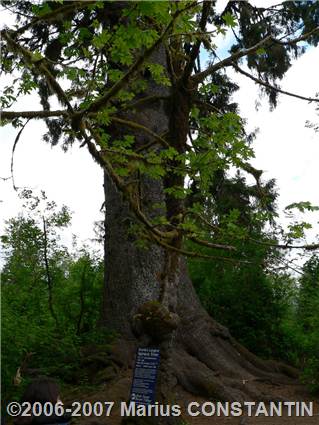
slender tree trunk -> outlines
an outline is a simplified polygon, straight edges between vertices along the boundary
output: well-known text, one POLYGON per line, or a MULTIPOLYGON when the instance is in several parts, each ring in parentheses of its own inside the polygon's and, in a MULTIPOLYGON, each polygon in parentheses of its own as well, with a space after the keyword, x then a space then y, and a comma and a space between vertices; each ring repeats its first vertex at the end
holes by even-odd
POLYGON ((47 227, 45 218, 43 216, 43 236, 44 260, 46 277, 48 289, 48 302, 49 310, 51 314, 51 317, 54 319, 57 330, 59 326, 59 322, 57 316, 55 312, 53 300, 53 285, 51 273, 49 264, 48 253, 48 246, 47 227))
POLYGON ((76 334, 80 336, 82 328, 82 323, 85 310, 85 297, 86 281, 87 277, 86 274, 87 268, 87 264, 85 261, 81 274, 81 280, 80 284, 81 284, 80 288, 79 297, 80 305, 80 309, 77 321, 77 329, 76 334))

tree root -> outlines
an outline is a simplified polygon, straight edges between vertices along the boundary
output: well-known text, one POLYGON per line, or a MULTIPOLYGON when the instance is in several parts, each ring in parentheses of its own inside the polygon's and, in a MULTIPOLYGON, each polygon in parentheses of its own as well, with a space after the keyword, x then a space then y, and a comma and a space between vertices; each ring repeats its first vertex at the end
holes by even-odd
POLYGON ((270 401, 278 398, 260 391, 256 382, 262 382, 272 385, 294 385, 299 373, 292 367, 273 361, 265 361, 257 357, 242 346, 229 334, 228 330, 215 322, 204 313, 191 320, 183 321, 176 337, 176 347, 173 353, 173 372, 177 378, 180 385, 188 392, 215 400, 226 401, 270 401))

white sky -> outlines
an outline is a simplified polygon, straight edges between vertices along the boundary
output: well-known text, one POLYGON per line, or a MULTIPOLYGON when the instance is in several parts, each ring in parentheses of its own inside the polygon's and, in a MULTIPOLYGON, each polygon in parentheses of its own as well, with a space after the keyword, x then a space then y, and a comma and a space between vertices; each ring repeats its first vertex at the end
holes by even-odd
MULTIPOLYGON (((297 200, 308 200, 319 205, 318 181, 319 173, 318 161, 319 157, 319 135, 312 129, 306 128, 304 123, 308 120, 318 122, 319 114, 315 112, 315 103, 311 103, 281 94, 279 96, 279 104, 274 111, 270 113, 268 104, 265 100, 257 112, 255 108, 256 96, 256 84, 250 80, 237 74, 237 80, 240 84, 240 89, 235 98, 240 105, 241 115, 248 118, 248 128, 258 127, 260 131, 255 142, 255 151, 256 157, 253 162, 256 167, 265 171, 264 176, 269 179, 275 177, 280 188, 280 203, 282 207, 297 200)), ((319 92, 319 48, 310 48, 304 55, 297 60, 287 73, 282 83, 282 88, 288 91, 314 98, 316 92, 319 92)))
MULTIPOLYGON (((258 89, 255 83, 243 76, 237 74, 236 79, 240 85, 240 89, 235 97, 240 106, 241 115, 247 119, 249 129, 260 128, 254 144, 255 158, 251 163, 257 168, 264 171, 262 177, 267 180, 275 177, 279 193, 278 203, 279 221, 284 227, 290 222, 285 216, 283 209, 292 202, 309 201, 314 205, 319 205, 319 134, 304 125, 307 120, 319 123, 319 113, 315 111, 315 103, 311 103, 284 95, 279 95, 278 107, 271 113, 266 99, 262 100, 262 105, 256 112, 255 103, 258 98, 258 89)), ((296 61, 287 73, 281 84, 282 89, 305 96, 312 97, 319 92, 319 48, 310 48, 305 54, 296 61)), ((319 223, 319 214, 317 213, 296 214, 296 219, 311 223, 313 228, 307 231, 305 243, 318 243, 319 223)), ((295 258, 294 266, 301 265, 311 256, 311 252, 305 253, 295 249, 290 255, 290 259, 295 258)))
MULTIPOLYGON (((255 83, 237 73, 235 77, 241 88, 233 99, 240 103, 241 115, 248 119, 248 129, 260 128, 255 143, 256 159, 251 163, 258 168, 264 170, 264 178, 275 178, 280 192, 279 205, 281 209, 292 202, 307 201, 319 206, 319 192, 318 188, 319 174, 318 160, 319 156, 319 144, 318 135, 311 129, 305 128, 305 120, 319 121, 319 116, 315 112, 315 105, 283 95, 279 95, 279 105, 273 112, 269 112, 269 107, 266 99, 261 99, 261 106, 257 112, 254 105, 258 97, 258 89, 255 83)), ((14 159, 14 173, 16 186, 31 187, 37 191, 44 190, 49 198, 60 204, 66 204, 74 213, 73 224, 71 230, 83 240, 93 237, 93 221, 101 218, 99 210, 103 202, 103 180, 101 168, 94 162, 85 148, 79 149, 76 145, 66 154, 58 147, 52 148, 41 139, 46 127, 38 121, 30 121, 26 127, 17 146, 14 159)), ((312 97, 319 91, 319 48, 311 48, 296 61, 287 73, 281 84, 283 89, 312 97)), ((12 187, 12 181, 0 181, 0 234, 2 234, 5 220, 17 214, 21 208, 21 202, 12 187)), ((0 128, 0 177, 10 177, 10 165, 12 145, 18 130, 8 125, 0 128)), ((14 108, 32 110, 41 109, 35 96, 21 101, 14 108)), ((230 44, 228 39, 220 40, 221 50, 230 44)), ((313 241, 319 225, 311 233, 308 242, 313 241)), ((318 215, 313 218, 313 223, 318 224, 318 215)), ((308 215, 306 220, 312 220, 308 215)))

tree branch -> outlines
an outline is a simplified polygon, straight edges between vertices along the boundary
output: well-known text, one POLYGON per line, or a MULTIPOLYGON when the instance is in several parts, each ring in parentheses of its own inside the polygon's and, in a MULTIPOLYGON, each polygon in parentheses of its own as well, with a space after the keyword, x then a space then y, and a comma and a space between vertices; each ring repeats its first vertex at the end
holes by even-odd
POLYGON ((135 129, 140 130, 148 134, 161 143, 164 147, 169 148, 170 146, 166 140, 164 139, 159 135, 155 133, 147 127, 133 121, 123 119, 111 116, 113 117, 109 118, 113 121, 135 129))
POLYGON ((303 96, 293 93, 285 91, 270 84, 248 73, 239 67, 237 64, 233 63, 232 65, 238 72, 254 81, 260 85, 283 94, 303 100, 305 100, 311 102, 319 102, 319 98, 312 98, 303 96))
POLYGON ((233 263, 238 264, 236 263, 247 264, 251 264, 251 262, 247 260, 243 260, 226 257, 222 257, 218 256, 204 254, 192 251, 190 251, 171 245, 157 237, 153 234, 152 236, 157 243, 162 246, 169 250, 176 252, 183 255, 187 257, 196 258, 211 259, 224 261, 233 263))
POLYGON ((83 1, 71 2, 66 5, 60 7, 53 11, 46 13, 41 16, 35 18, 29 23, 16 30, 14 33, 18 35, 29 29, 39 22, 46 21, 54 20, 54 18, 58 18, 63 21, 64 16, 70 12, 77 9, 82 9, 87 7, 91 4, 97 3, 93 0, 86 0, 85 2, 83 1))
POLYGON ((195 75, 191 78, 193 82, 198 84, 204 80, 208 76, 214 72, 226 66, 233 65, 233 62, 243 57, 256 52, 260 48, 267 42, 271 41, 278 44, 289 45, 295 44, 301 41, 305 40, 315 33, 319 31, 319 27, 315 28, 302 36, 286 41, 282 41, 273 37, 269 35, 263 39, 253 46, 249 48, 237 51, 231 55, 217 63, 210 66, 205 70, 195 75))
POLYGON ((215 64, 210 65, 207 69, 191 77, 192 83, 198 84, 204 80, 208 76, 214 72, 226 66, 232 65, 232 62, 257 51, 260 48, 268 41, 270 41, 272 37, 269 35, 259 42, 253 46, 247 49, 240 50, 234 53, 226 58, 215 64))
POLYGON ((122 106, 118 109, 118 112, 125 110, 138 108, 146 103, 151 103, 160 100, 165 100, 170 98, 170 96, 165 96, 151 95, 142 98, 134 102, 126 104, 122 106))
POLYGON ((16 137, 13 146, 11 156, 11 177, 13 185, 14 190, 17 191, 17 187, 15 186, 14 175, 14 155, 17 144, 24 129, 30 120, 30 117, 24 124, 21 128, 16 137))
MULTIPOLYGON (((165 240, 172 240, 178 236, 178 231, 171 231, 163 232, 156 229, 141 210, 138 205, 134 200, 131 192, 127 184, 118 176, 109 160, 97 150, 94 144, 86 136, 86 143, 91 154, 102 167, 109 175, 114 183, 118 189, 125 197, 129 204, 132 211, 139 220, 139 221, 143 223, 148 231, 153 234, 165 240)), ((88 123, 86 126, 91 133, 93 137, 96 141, 98 145, 102 145, 100 142, 100 137, 94 130, 88 123)))
POLYGON ((7 42, 8 46, 13 53, 20 55, 23 59, 27 67, 33 68, 35 72, 43 75, 46 79, 49 86, 54 92, 61 103, 67 107, 69 113, 74 113, 73 108, 70 103, 68 98, 47 65, 45 58, 36 59, 34 54, 29 50, 22 46, 10 37, 10 36, 6 30, 1 31, 1 35, 7 42))
POLYGON ((188 239, 195 243, 199 245, 213 249, 218 249, 232 251, 237 251, 236 247, 230 245, 226 245, 214 243, 210 242, 205 240, 199 239, 196 237, 189 237, 188 239))
POLYGON ((124 76, 109 89, 105 94, 95 101, 85 110, 81 112, 83 116, 88 112, 96 112, 107 103, 109 99, 115 96, 128 82, 134 73, 135 73, 141 68, 145 61, 156 49, 165 39, 172 28, 177 18, 185 11, 193 7, 197 6, 197 2, 193 2, 187 6, 183 9, 177 10, 173 16, 171 22, 167 26, 160 36, 153 45, 146 49, 145 53, 139 57, 136 61, 129 69, 124 76))
POLYGON ((297 38, 285 41, 283 41, 280 39, 278 39, 272 38, 272 41, 277 44, 288 45, 294 44, 305 40, 317 32, 319 32, 319 25, 312 30, 307 33, 304 34, 297 38))
MULTIPOLYGON (((183 80, 186 81, 188 80, 191 74, 196 60, 199 54, 202 41, 202 39, 198 39, 196 43, 193 46, 190 53, 190 58, 188 62, 185 67, 182 77, 183 80)), ((201 17, 199 25, 200 30, 203 32, 205 31, 206 25, 208 18, 211 6, 211 1, 204 1, 203 4, 201 17)))
POLYGON ((280 244, 264 242, 259 241, 252 238, 249 238, 252 242, 263 246, 267 246, 282 249, 303 249, 307 251, 313 251, 319 249, 319 244, 312 244, 298 245, 284 244, 280 244))
POLYGON ((151 56, 151 55, 162 42, 165 38, 173 26, 177 18, 182 11, 178 10, 174 15, 171 21, 167 26, 155 43, 146 50, 144 54, 139 57, 136 61, 128 70, 122 78, 118 81, 102 96, 91 104, 87 109, 82 111, 82 115, 84 115, 88 112, 95 112, 99 110, 107 104, 108 100, 116 95, 128 82, 131 78, 133 74, 137 72, 142 66, 147 58, 151 56))
POLYGON ((23 118, 38 119, 54 117, 58 117, 62 116, 66 117, 70 114, 65 110, 57 110, 53 111, 1 111, 0 114, 0 119, 12 120, 16 118, 23 118))

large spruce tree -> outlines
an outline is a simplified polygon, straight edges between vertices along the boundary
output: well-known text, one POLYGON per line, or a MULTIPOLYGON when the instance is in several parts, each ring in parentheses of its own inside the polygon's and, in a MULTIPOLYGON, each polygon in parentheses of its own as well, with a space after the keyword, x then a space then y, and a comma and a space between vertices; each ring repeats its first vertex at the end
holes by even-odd
MULTIPOLYGON (((18 73, 18 78, 4 91, 2 119, 20 127, 29 119, 45 119, 49 129, 46 139, 55 145, 61 140, 65 149, 75 141, 86 147, 94 159, 105 171, 105 284, 102 322, 118 331, 125 347, 156 345, 162 349, 161 397, 169 398, 177 382, 190 392, 226 400, 261 399, 269 396, 260 392, 255 383, 261 380, 289 382, 294 371, 278 363, 261 361, 236 342, 226 329, 210 318, 199 302, 188 274, 185 257, 205 257, 217 262, 227 261, 244 264, 250 259, 228 255, 236 249, 229 241, 229 235, 239 238, 246 237, 233 223, 232 213, 225 215, 230 233, 222 244, 218 227, 207 208, 207 201, 212 200, 212 191, 218 183, 217 176, 234 166, 251 174, 267 211, 260 171, 253 168, 248 161, 252 158, 251 141, 229 95, 236 88, 224 71, 231 68, 258 83, 274 107, 280 90, 278 83, 290 66, 292 58, 303 53, 306 43, 317 45, 319 33, 319 2, 287 2, 268 8, 256 7, 246 2, 229 2, 223 13, 217 13, 215 3, 210 1, 135 1, 59 1, 43 2, 15 1, 2 4, 16 15, 18 26, 2 29, 2 68, 5 73, 18 73), (43 107, 42 111, 19 111, 11 107, 22 93, 34 96, 38 92, 43 107), (221 60, 216 53, 215 36, 228 31, 234 32, 234 40, 227 56, 221 60), (57 99, 61 107, 55 110, 50 107, 51 99, 57 99), (196 246, 204 246, 212 251, 204 254, 196 246), (246 62, 250 71, 241 68, 246 62)), ((315 96, 308 98, 299 89, 296 93, 285 94, 316 102, 315 96)), ((127 350, 128 362, 132 362, 133 350, 127 350)))

